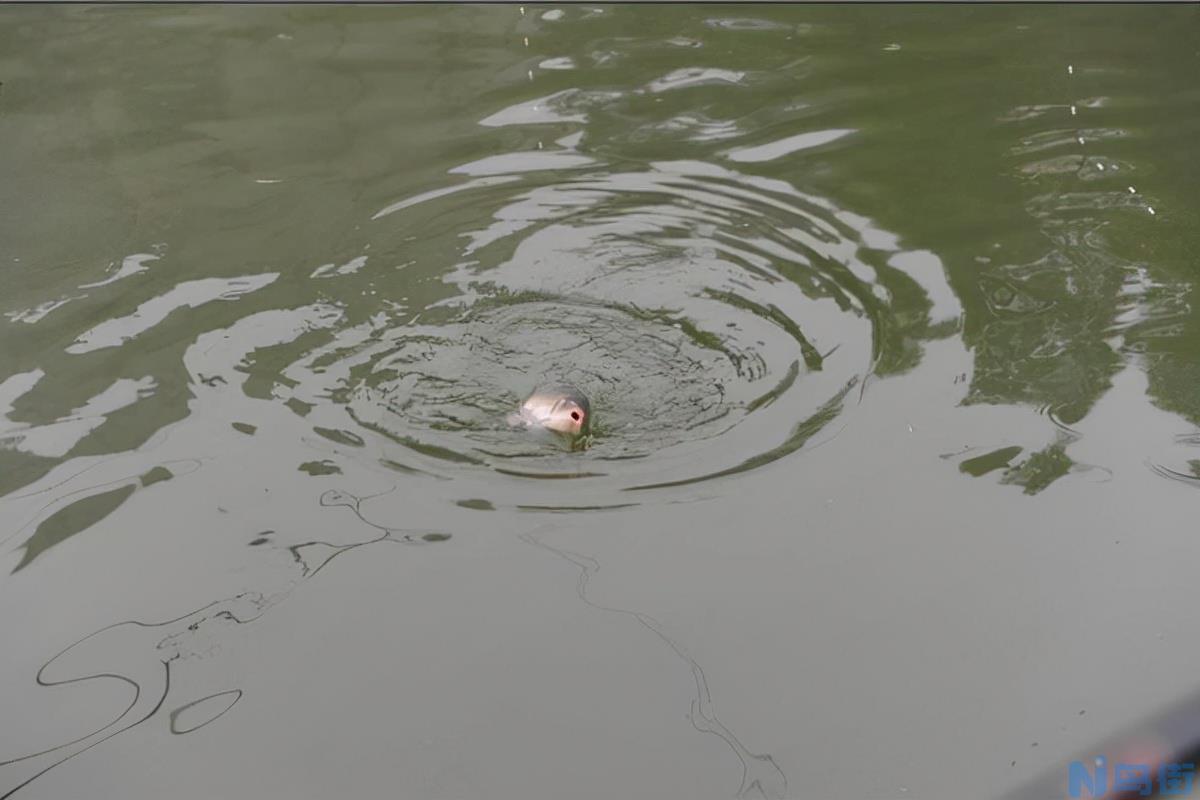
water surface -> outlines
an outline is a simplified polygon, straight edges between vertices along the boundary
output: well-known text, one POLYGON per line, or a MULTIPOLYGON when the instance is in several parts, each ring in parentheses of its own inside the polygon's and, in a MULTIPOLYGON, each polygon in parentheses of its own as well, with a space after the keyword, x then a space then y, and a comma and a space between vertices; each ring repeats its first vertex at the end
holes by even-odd
POLYGON ((1200 316, 1197 312, 1200 14, 1195 7, 572 6, 8 7, 0 31, 0 315, 0 696, 0 797, 179 796, 619 797, 936 798, 1014 794, 1116 732, 1195 691, 1193 490, 1200 484, 1200 316), (591 396, 596 430, 586 450, 507 429, 503 418, 537 383, 571 381, 591 396))

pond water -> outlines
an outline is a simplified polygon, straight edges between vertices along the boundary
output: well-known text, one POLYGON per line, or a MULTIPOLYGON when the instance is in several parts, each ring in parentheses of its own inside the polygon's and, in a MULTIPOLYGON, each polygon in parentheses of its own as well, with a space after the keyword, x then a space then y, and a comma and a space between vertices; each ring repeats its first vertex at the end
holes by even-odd
POLYGON ((1195 489, 1200 485, 1200 192, 1200 10, 1195 6, 567 6, 19 7, 0 11, 0 403, 0 797, 529 798, 931 798, 1013 796, 1197 688, 1195 489), (506 427, 504 418, 534 386, 566 380, 591 397, 594 434, 582 449, 506 427))

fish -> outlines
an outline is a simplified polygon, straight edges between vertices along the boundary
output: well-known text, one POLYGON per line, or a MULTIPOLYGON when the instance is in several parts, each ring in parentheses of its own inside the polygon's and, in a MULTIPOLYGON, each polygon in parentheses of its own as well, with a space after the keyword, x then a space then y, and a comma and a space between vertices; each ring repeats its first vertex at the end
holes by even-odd
POLYGON ((517 410, 508 416, 509 426, 523 428, 539 428, 574 437, 584 435, 590 430, 591 412, 589 399, 576 387, 566 384, 539 387, 523 401, 517 410))

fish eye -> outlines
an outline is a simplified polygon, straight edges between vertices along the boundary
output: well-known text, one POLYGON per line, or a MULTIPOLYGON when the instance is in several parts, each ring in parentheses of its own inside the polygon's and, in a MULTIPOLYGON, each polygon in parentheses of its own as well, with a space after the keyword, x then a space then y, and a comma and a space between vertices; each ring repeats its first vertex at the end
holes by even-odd
POLYGON ((577 411, 572 411, 570 415, 573 420, 578 421, 581 417, 580 413, 577 411))

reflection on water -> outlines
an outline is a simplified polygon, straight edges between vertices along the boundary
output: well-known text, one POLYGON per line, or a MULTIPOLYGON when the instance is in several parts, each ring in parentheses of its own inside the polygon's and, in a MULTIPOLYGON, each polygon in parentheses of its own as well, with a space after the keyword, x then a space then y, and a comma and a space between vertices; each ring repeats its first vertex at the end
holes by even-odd
MULTIPOLYGON (((187 615, 157 623, 130 620, 107 626, 70 645, 47 661, 36 673, 37 685, 52 687, 98 680, 117 681, 128 685, 133 695, 128 705, 103 727, 53 747, 0 761, 0 767, 8 767, 4 798, 11 795, 47 771, 117 735, 149 720, 181 693, 178 677, 172 682, 172 666, 181 661, 207 658, 220 650, 227 626, 252 623, 289 595, 301 582, 314 576, 337 557, 358 548, 383 542, 423 544, 448 540, 451 535, 434 531, 412 531, 388 527, 368 520, 360 510, 361 499, 342 491, 328 490, 320 496, 320 506, 349 508, 362 523, 378 532, 377 536, 347 542, 308 541, 287 545, 294 568, 275 577, 274 586, 260 585, 259 590, 212 602, 187 615)), ((25 554, 13 573, 28 565, 38 553, 79 530, 61 531, 68 513, 93 523, 112 512, 136 487, 131 485, 88 496, 47 517, 25 545, 25 554)), ((188 701, 170 710, 169 727, 174 735, 193 732, 222 716, 244 695, 242 689, 231 689, 188 701)), ((247 544, 276 549, 271 530, 247 544)), ((140 478, 143 486, 155 482, 154 471, 140 478)), ((158 467, 161 481, 173 475, 163 467, 158 467)))
MULTIPOLYGON (((561 8, 20 8, 0 35, 0 130, 17 158, 1 166, 0 449, 4 640, 17 653, 0 689, 29 727, 0 734, 0 793, 65 793, 149 754, 180 733, 201 762, 254 735, 245 708, 262 701, 267 720, 308 707, 262 686, 271 660, 309 701, 338 694, 341 728, 366 794, 386 783, 411 796, 479 795, 892 796, 924 781, 927 796, 1047 718, 1061 684, 1037 683, 1006 659, 1034 639, 1070 639, 1062 592, 1097 604, 1072 557, 1120 584, 1107 548, 1116 518, 1151 508, 1154 528, 1182 530, 1200 477, 1195 203, 1195 8, 888 9, 572 6, 561 8), (506 426, 503 418, 537 384, 577 384, 595 409, 591 446, 574 452, 506 426), (954 713, 998 686, 1043 699, 1018 720, 995 708, 997 733, 934 744, 954 713), (440 693, 348 676, 382 663, 435 680, 458 669, 440 693), (589 659, 567 670, 543 658, 553 624, 589 659), (836 783, 864 747, 890 768, 836 783), (947 716, 913 736, 909 696, 947 716), (560 609, 562 560, 580 570, 575 603, 560 609), (367 756, 385 729, 407 771, 367 756), (360 649, 287 655, 335 633, 360 649), (548 746, 542 778, 511 766, 548 746), (506 759, 466 731, 503 733, 506 759), (655 731, 668 758, 641 746, 634 730, 655 731), (448 709, 475 690, 478 704, 460 721, 448 709), (371 602, 394 611, 376 630, 366 623, 371 602), (599 763, 615 766, 582 789, 580 776, 599 763), (372 728, 371 708, 405 709, 372 728), (1000 632, 959 653, 984 628, 1000 632)), ((1193 543, 1147 533, 1141 554, 1187 563, 1193 543)), ((1001 757, 989 777, 1008 788, 1027 777, 1025 761, 1001 757)), ((1112 730, 1095 728, 1040 750, 1053 760, 1112 730)))
POLYGON ((787 779, 771 756, 750 753, 736 736, 717 718, 707 681, 702 667, 689 656, 684 648, 665 633, 660 622, 644 613, 598 605, 589 599, 586 592, 588 580, 601 567, 593 557, 551 547, 534 533, 528 533, 520 537, 527 543, 546 550, 571 563, 580 570, 576 593, 583 602, 599 610, 630 616, 656 636, 676 653, 690 667, 696 686, 696 696, 692 703, 689 718, 697 730, 717 735, 731 748, 741 762, 743 770, 737 797, 758 796, 781 798, 787 796, 787 779))

